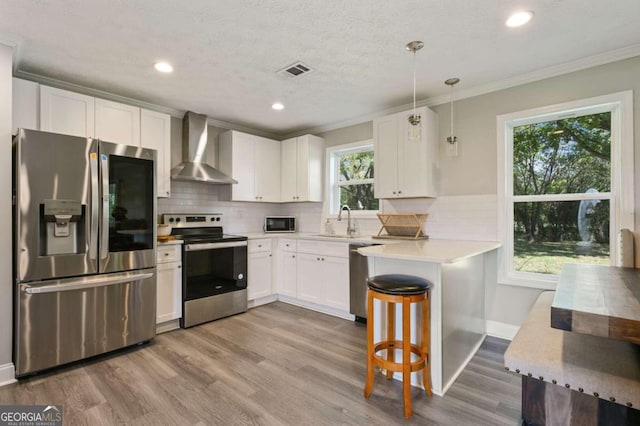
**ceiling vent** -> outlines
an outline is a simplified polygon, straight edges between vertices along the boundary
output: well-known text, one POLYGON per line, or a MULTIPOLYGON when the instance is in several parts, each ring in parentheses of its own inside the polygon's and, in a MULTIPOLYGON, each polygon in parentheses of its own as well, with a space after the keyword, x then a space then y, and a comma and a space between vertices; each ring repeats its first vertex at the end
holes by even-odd
POLYGON ((277 72, 279 75, 284 76, 288 78, 293 78, 308 74, 315 70, 301 62, 296 62, 282 69, 277 72))

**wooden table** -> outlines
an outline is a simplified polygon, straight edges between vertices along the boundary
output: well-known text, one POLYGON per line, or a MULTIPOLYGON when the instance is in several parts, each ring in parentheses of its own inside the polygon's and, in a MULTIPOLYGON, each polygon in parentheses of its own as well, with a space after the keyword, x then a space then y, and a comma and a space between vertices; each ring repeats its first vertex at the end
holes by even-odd
POLYGON ((600 265, 574 264, 566 264, 561 273, 556 292, 551 308, 551 327, 569 331, 627 341, 640 345, 640 269, 616 267, 600 265))

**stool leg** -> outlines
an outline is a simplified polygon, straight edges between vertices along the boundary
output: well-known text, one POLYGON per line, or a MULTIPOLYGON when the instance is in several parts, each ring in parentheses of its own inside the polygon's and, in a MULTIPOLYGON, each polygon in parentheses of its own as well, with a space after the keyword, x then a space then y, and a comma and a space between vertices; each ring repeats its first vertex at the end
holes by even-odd
POLYGON ((367 290, 367 365, 367 374, 364 392, 364 397, 368 398, 372 392, 374 381, 374 368, 373 364, 374 354, 374 335, 373 331, 374 327, 374 312, 373 293, 369 290, 367 290))
POLYGON ((403 298, 402 309, 403 309, 402 314, 403 346, 402 350, 403 362, 403 398, 405 418, 410 418, 412 415, 411 400, 411 338, 410 332, 411 328, 410 323, 410 303, 407 296, 407 298, 403 298))
POLYGON ((427 395, 431 397, 432 395, 431 385, 430 364, 431 355, 430 352, 430 306, 429 293, 427 292, 425 300, 423 302, 423 327, 422 350, 425 355, 426 353, 425 365, 423 371, 423 384, 427 395))
MULTIPOLYGON (((387 340, 392 342, 395 341, 395 320, 396 316, 395 311, 395 303, 389 302, 387 303, 388 307, 387 312, 388 312, 387 325, 387 340)), ((395 344, 392 343, 390 348, 387 351, 387 361, 395 362, 395 344)), ((386 375, 387 379, 391 379, 394 372, 387 368, 386 375)))

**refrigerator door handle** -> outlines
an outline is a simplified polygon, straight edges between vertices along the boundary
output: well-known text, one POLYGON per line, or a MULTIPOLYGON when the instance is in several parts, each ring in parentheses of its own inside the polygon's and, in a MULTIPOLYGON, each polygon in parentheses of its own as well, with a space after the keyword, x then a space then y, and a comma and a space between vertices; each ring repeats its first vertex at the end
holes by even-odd
POLYGON ((100 238, 101 238, 100 245, 100 259, 103 260, 108 257, 109 227, 109 175, 108 158, 107 154, 100 153, 102 193, 102 202, 100 238))
POLYGON ((89 259, 96 260, 97 256, 98 238, 98 227, 99 205, 100 201, 99 196, 98 159, 97 149, 96 152, 91 152, 89 161, 90 167, 90 179, 91 183, 90 188, 91 193, 90 224, 89 253, 89 259))
POLYGON ((79 290, 100 287, 142 280, 155 276, 153 272, 142 272, 140 273, 134 273, 112 277, 97 276, 87 279, 82 279, 75 283, 34 286, 39 283, 31 283, 23 287, 25 292, 28 294, 33 294, 54 293, 66 291, 79 290))

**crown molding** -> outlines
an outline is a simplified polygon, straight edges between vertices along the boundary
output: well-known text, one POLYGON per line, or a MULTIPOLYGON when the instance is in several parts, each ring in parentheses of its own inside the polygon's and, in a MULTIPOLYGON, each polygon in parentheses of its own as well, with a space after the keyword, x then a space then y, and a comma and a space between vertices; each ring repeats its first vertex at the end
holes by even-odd
MULTIPOLYGON (((583 58, 569 62, 544 68, 510 78, 466 89, 457 90, 454 95, 454 100, 460 100, 490 93, 566 74, 635 57, 640 55, 640 44, 635 44, 626 47, 583 58)), ((347 120, 292 132, 282 137, 286 139, 306 134, 313 134, 322 133, 370 121, 375 118, 407 110, 413 107, 411 103, 360 116, 347 120)), ((451 100, 451 96, 447 94, 421 100, 416 102, 417 107, 425 106, 430 107, 447 103, 451 100)))
MULTIPOLYGON (((32 81, 38 83, 61 89, 122 103, 146 109, 171 115, 171 116, 182 120, 187 111, 155 104, 143 101, 80 85, 63 81, 33 73, 18 70, 14 72, 14 77, 32 81)), ((280 135, 246 126, 209 117, 207 117, 207 123, 212 126, 230 130, 235 130, 263 137, 275 139, 280 139, 280 135)))

